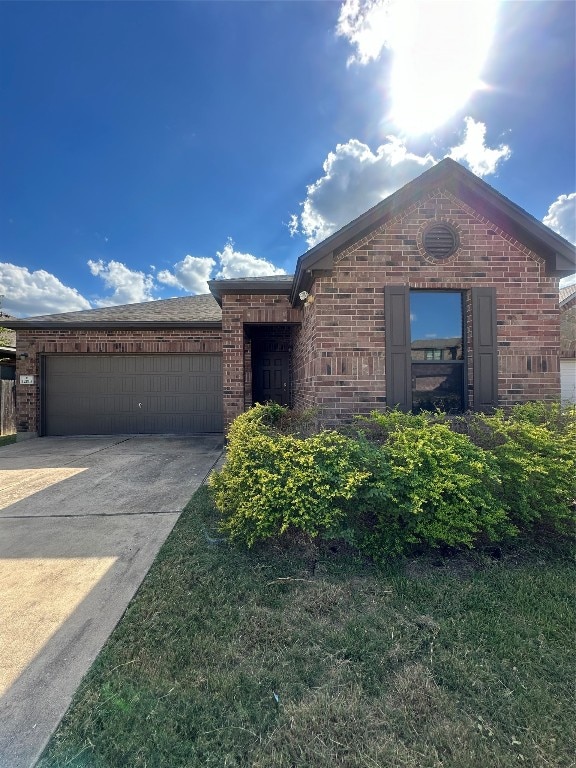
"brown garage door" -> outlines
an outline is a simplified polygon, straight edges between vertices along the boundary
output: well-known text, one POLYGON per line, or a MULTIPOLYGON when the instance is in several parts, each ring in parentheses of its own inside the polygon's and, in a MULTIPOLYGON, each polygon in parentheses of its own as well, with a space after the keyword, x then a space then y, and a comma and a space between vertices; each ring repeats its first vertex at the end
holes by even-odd
POLYGON ((187 434, 217 432, 222 431, 222 377, 220 355, 183 355, 175 354, 153 355, 91 355, 61 355, 45 357, 44 432, 49 435, 110 434, 159 434, 168 433, 187 434))

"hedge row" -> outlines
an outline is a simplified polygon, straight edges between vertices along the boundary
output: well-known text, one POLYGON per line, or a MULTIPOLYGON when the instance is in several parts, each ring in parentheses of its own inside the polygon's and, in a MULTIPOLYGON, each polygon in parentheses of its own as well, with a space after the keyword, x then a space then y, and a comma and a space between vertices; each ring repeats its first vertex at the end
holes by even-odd
POLYGON ((221 472, 212 474, 210 483, 221 518, 221 528, 230 538, 248 545, 291 531, 300 531, 311 537, 343 537, 374 558, 403 554, 420 547, 470 547, 489 541, 495 542, 544 526, 564 535, 572 531, 576 493, 576 410, 535 402, 491 415, 469 414, 455 419, 440 413, 412 415, 397 411, 375 412, 368 417, 360 417, 341 431, 324 430, 311 434, 309 415, 296 414, 274 404, 256 406, 236 419, 229 433, 228 460, 221 472))

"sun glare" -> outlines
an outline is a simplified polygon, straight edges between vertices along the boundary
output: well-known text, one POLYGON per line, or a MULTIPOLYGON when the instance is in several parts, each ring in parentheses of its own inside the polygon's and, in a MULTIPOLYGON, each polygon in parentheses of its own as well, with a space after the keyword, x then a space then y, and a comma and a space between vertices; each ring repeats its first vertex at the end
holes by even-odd
POLYGON ((392 108, 391 117, 402 132, 415 135, 432 130, 445 122, 464 106, 474 91, 482 88, 481 76, 494 35, 499 0, 401 0, 394 3, 391 15, 392 28, 390 37, 393 56, 391 79, 392 108))

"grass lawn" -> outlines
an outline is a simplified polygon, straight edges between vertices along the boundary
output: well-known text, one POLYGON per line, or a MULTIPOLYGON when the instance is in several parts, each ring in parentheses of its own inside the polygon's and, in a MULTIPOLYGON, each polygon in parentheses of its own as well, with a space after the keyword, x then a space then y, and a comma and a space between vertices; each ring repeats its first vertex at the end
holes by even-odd
POLYGON ((67 766, 186 766, 192 768, 390 768, 538 766, 574 766, 574 573, 568 548, 497 551, 494 555, 411 560, 386 573, 345 551, 259 547, 248 553, 206 537, 204 530, 213 532, 216 518, 206 489, 202 488, 190 502, 124 617, 81 686, 70 709, 37 766, 44 768, 67 766))
POLYGON ((16 442, 16 435, 14 434, 10 435, 0 436, 0 447, 16 442))

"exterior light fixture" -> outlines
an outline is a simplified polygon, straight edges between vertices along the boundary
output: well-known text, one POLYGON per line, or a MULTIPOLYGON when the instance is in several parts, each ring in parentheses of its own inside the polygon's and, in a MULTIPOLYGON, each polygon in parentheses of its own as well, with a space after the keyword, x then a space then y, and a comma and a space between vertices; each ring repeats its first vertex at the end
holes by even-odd
POLYGON ((304 290, 299 293, 299 296, 300 300, 305 301, 308 297, 308 292, 304 290))

